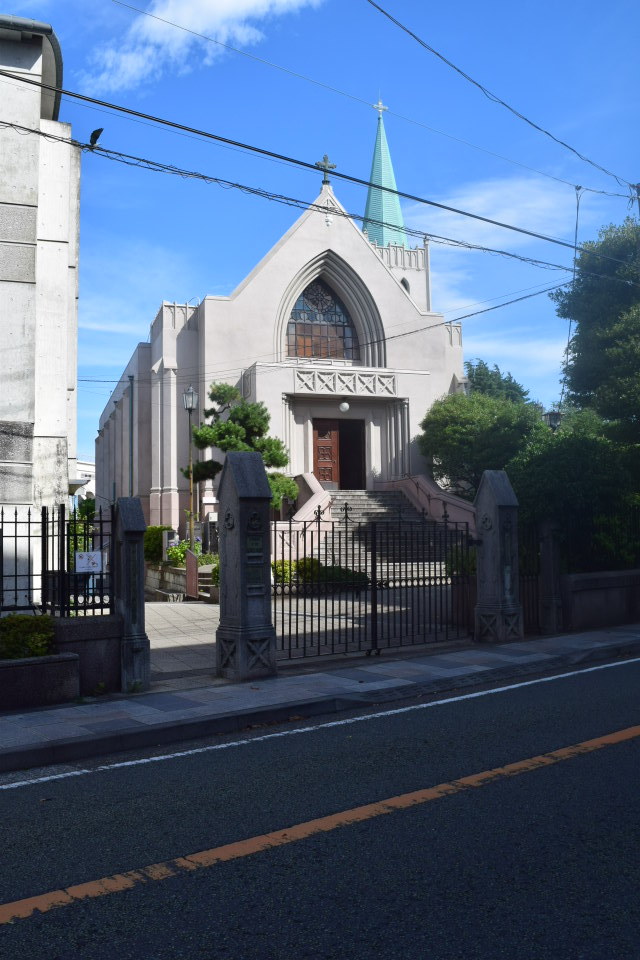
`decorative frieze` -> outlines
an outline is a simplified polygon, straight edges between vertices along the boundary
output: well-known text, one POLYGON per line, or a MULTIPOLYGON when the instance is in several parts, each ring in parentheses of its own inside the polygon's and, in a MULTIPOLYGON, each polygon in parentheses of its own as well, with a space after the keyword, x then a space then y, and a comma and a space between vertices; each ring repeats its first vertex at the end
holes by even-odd
POLYGON ((356 372, 309 370, 296 370, 295 375, 295 392, 306 394, 347 395, 370 397, 395 397, 397 393, 396 378, 394 374, 371 372, 356 372))

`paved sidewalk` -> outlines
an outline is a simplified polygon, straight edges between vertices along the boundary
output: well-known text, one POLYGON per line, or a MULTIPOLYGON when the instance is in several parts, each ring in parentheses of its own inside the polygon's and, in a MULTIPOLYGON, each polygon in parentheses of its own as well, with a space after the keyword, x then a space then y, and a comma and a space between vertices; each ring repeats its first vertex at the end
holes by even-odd
POLYGON ((640 624, 539 639, 496 646, 474 645, 405 654, 402 658, 387 654, 377 658, 363 658, 340 664, 304 663, 304 673, 285 669, 277 677, 237 685, 210 677, 193 677, 173 682, 175 688, 0 715, 0 770, 7 771, 75 760, 128 749, 143 748, 190 738, 236 731, 255 724, 334 713, 427 694, 442 693, 494 681, 501 681, 628 655, 640 655, 640 624))

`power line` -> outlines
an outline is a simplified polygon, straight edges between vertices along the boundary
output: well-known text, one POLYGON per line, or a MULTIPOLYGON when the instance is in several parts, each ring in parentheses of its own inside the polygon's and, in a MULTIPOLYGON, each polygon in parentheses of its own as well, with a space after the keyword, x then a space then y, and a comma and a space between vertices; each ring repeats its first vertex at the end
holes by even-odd
MULTIPOLYGON (((359 346, 371 346, 420 333, 489 312, 550 292, 568 284, 570 280, 486 308, 448 320, 439 321, 421 327, 373 340, 363 341, 359 346)), ((178 383, 191 381, 196 377, 221 376, 233 374, 241 374, 244 368, 240 366, 234 366, 225 370, 207 370, 200 371, 195 367, 182 367, 180 372, 175 379, 178 383)), ((124 383, 126 373, 117 379, 78 378, 78 382, 97 383, 124 383)), ((263 362, 276 363, 274 354, 263 355, 263 362), (268 356, 269 360, 264 359, 268 356)), ((135 383, 153 383, 152 379, 145 377, 137 377, 135 383)), ((255 356, 248 358, 238 358, 237 364, 250 359, 256 362, 255 356)), ((308 358, 314 360, 323 358, 308 358)))
MULTIPOLYGON (((95 145, 88 144, 0 120, 0 126, 11 127, 19 131, 36 134, 48 139, 74 145, 81 149, 134 165, 157 171, 172 173, 187 178, 193 178, 239 189, 295 206, 315 207, 303 201, 272 193, 261 188, 251 187, 154 161, 125 154, 95 145)), ((264 156, 272 157, 317 173, 317 165, 222 137, 218 135, 188 127, 130 109, 64 90, 20 76, 19 81, 111 108, 117 111, 143 117, 163 125, 186 130, 212 140, 236 146, 264 156)), ((485 223, 568 248, 575 252, 575 244, 455 208, 407 193, 380 186, 359 178, 333 170, 331 175, 359 185, 377 188, 394 195, 485 223)), ((552 264, 489 248, 405 228, 405 232, 424 238, 430 238, 436 241, 503 255, 563 270, 568 269, 563 265, 552 264)), ((591 256, 615 263, 623 262, 590 249, 591 256)), ((0 70, 0 76, 14 77, 6 71, 0 70)), ((351 218, 363 220, 361 216, 354 214, 351 218)), ((334 209, 336 215, 346 215, 334 209)), ((579 252, 588 252, 583 248, 578 248, 579 252)))
MULTIPOLYGON (((7 71, 0 70, 0 75, 13 79, 76 99, 112 109, 117 112, 149 120, 164 126, 194 134, 216 142, 233 146, 264 157, 274 158, 292 165, 318 173, 316 164, 282 154, 163 118, 158 117, 51 85, 22 76, 16 76, 7 71)), ((479 221, 487 224, 558 245, 574 250, 574 246, 571 242, 552 237, 476 214, 402 191, 394 190, 333 169, 332 176, 357 185, 380 190, 391 195, 479 221)))
MULTIPOLYGON (((149 18, 170 26, 258 63, 272 68, 370 108, 370 102, 365 99, 271 61, 223 42, 215 38, 182 25, 120 0, 112 0, 112 2, 149 18)), ((464 145, 562 184, 573 187, 573 183, 565 179, 534 168, 529 165, 494 152, 464 139, 437 129, 423 122, 388 109, 388 114, 397 118, 464 145)), ((585 187, 581 189, 594 193, 629 200, 629 194, 619 194, 593 188, 585 187)))
POLYGON ((485 87, 424 41, 420 37, 373 0, 365 0, 373 7, 400 29, 409 35, 420 45, 439 59, 482 92, 488 99, 504 107, 515 116, 530 126, 548 137, 571 152, 581 160, 616 180, 622 186, 635 187, 630 182, 588 158, 570 145, 528 118, 485 87))

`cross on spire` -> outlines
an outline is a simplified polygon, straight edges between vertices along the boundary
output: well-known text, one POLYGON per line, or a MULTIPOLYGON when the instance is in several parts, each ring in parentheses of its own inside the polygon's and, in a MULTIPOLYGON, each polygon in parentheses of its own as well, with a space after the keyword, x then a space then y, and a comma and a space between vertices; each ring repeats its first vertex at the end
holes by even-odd
POLYGON ((377 104, 372 105, 374 109, 378 111, 379 116, 382 117, 382 112, 388 110, 388 107, 384 105, 379 96, 379 100, 377 104))
POLYGON ((315 163, 315 166, 322 170, 324 174, 322 184, 329 184, 330 182, 328 174, 329 174, 329 170, 335 169, 337 164, 330 163, 329 159, 327 154, 325 154, 322 160, 315 163))

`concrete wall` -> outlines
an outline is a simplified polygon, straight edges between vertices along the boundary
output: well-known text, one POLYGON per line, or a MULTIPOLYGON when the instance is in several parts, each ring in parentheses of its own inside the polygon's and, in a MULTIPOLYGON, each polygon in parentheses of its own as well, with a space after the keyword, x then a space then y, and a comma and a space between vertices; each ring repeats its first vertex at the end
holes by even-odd
POLYGON ((150 362, 152 345, 142 342, 136 349, 100 418, 96 447, 95 477, 96 505, 105 507, 119 497, 129 496, 130 462, 133 467, 133 486, 132 495, 140 498, 145 518, 149 522, 149 508, 152 468, 152 439, 151 406, 152 392, 150 362), (130 402, 133 406, 134 431, 131 444, 129 428, 130 402), (131 390, 130 375, 133 377, 133 394, 131 390))
POLYGON ((595 573, 562 575, 561 586, 563 625, 565 631, 576 631, 636 622, 640 619, 640 570, 631 570, 595 573))
POLYGON ((79 657, 73 652, 42 657, 0 661, 0 710, 15 710, 31 707, 51 705, 74 700, 80 695, 79 672, 79 657))
MULTIPOLYGON (((76 440, 77 278, 79 214, 79 153, 71 144, 48 141, 36 133, 27 135, 7 127, 0 129, 0 367, 3 376, 0 397, 0 504, 22 506, 52 504, 66 501, 70 468, 75 473, 76 440)), ((39 88, 16 82, 2 83, 2 120, 68 140, 72 134, 68 125, 47 119, 39 88)), ((26 40, 20 31, 2 31, 0 37, 0 68, 40 81, 43 74, 43 38, 36 35, 26 40)))
POLYGON ((107 616, 67 618, 55 618, 54 623, 54 642, 58 653, 75 654, 79 657, 79 696, 91 696, 101 692, 119 692, 121 688, 121 656, 120 652, 123 629, 122 619, 117 615, 107 616))

